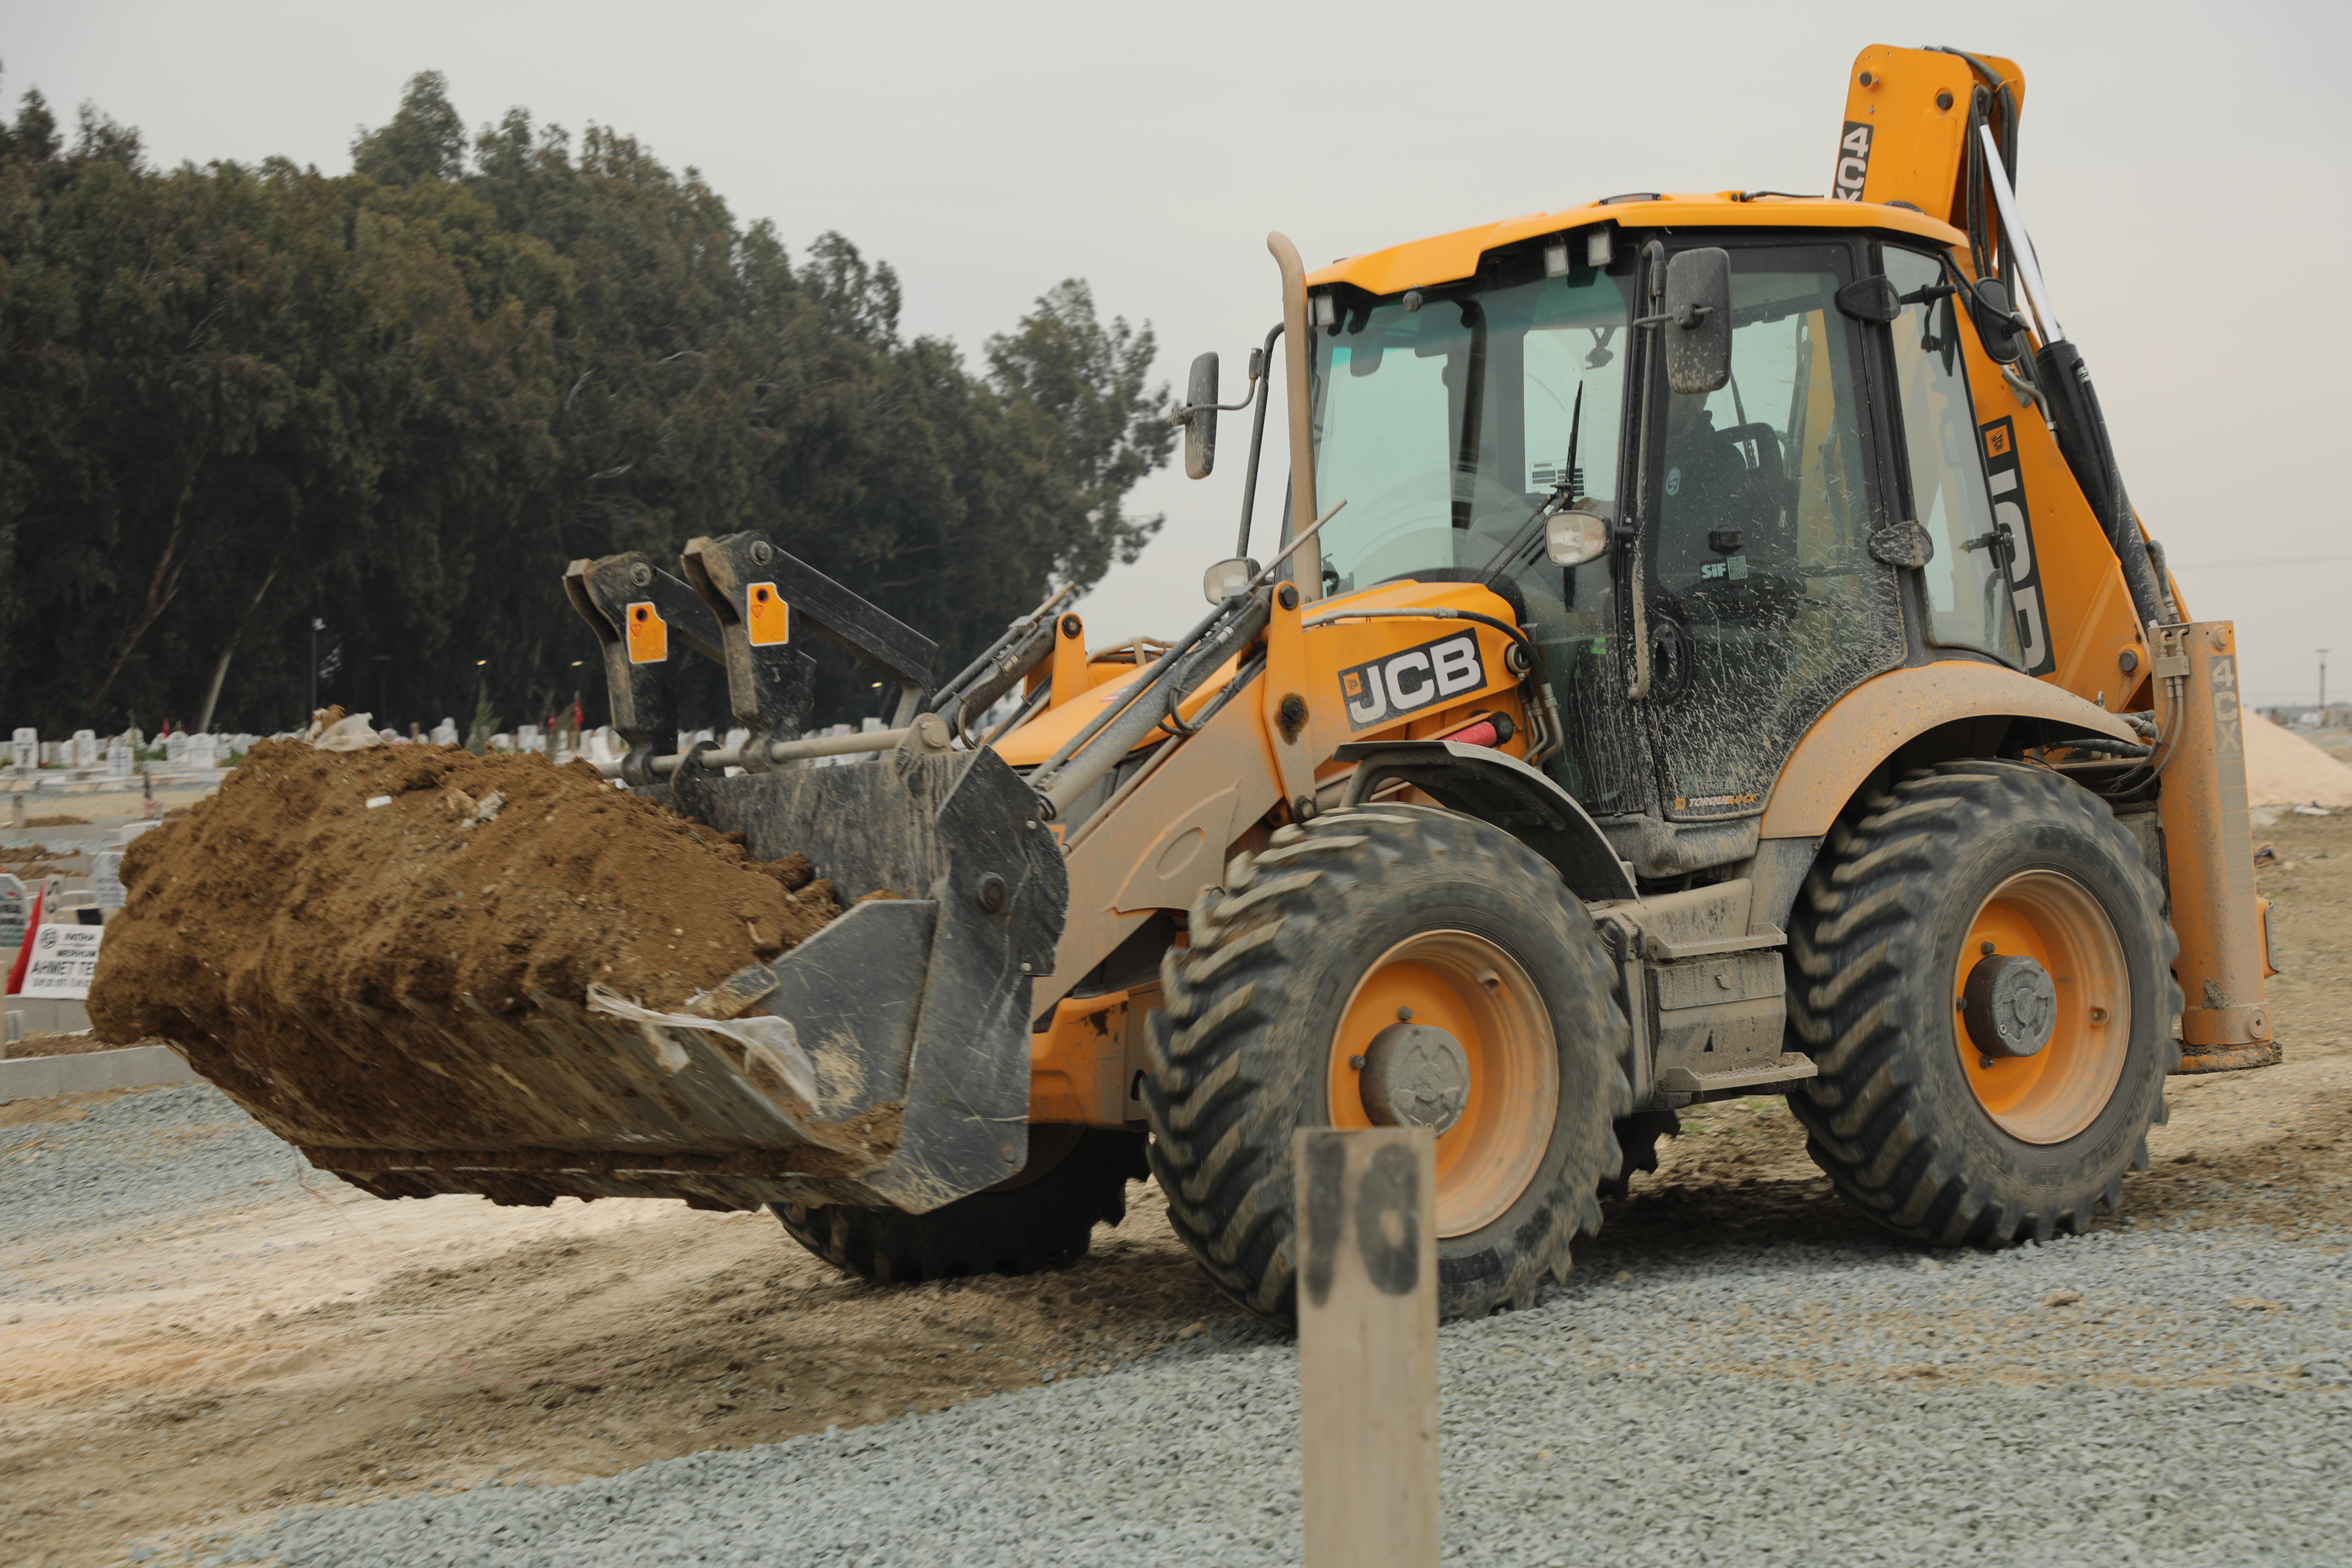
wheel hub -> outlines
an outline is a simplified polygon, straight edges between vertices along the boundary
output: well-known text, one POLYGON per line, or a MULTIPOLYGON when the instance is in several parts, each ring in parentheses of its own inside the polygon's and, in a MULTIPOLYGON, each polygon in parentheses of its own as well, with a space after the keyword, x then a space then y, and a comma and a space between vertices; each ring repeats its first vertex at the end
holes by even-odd
POLYGON ((2058 1014, 2054 983, 2042 964, 2031 955, 1993 954, 1983 958, 1971 969, 1964 992, 1966 1024, 1970 1039, 1986 1056, 2028 1058, 2041 1052, 2053 1037, 2058 1014))
POLYGON ((1379 1030, 1366 1048, 1360 1087, 1366 1113, 1374 1124, 1425 1127, 1441 1135, 1459 1120, 1468 1100, 1471 1075, 1468 1054, 1454 1036, 1443 1027, 1401 1021, 1379 1030))

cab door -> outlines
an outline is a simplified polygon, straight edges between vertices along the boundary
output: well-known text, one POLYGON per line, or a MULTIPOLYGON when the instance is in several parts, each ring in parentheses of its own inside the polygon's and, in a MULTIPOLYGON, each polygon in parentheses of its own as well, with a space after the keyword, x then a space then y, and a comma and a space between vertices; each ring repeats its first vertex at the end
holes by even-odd
POLYGON ((1899 595, 1893 569, 1872 558, 1869 541, 1885 520, 1861 327, 1835 307, 1834 293, 1856 274, 1854 243, 1745 243, 1713 235, 1684 243, 1722 245, 1732 256, 1733 344, 1728 384, 1710 395, 1670 394, 1654 348, 1645 353, 1644 479, 1638 566, 1643 602, 1634 608, 1647 658, 1646 689, 1637 669, 1633 690, 1654 742, 1663 815, 1676 821, 1729 820, 1759 814, 1780 770, 1804 732, 1844 692, 1906 657, 1899 595))

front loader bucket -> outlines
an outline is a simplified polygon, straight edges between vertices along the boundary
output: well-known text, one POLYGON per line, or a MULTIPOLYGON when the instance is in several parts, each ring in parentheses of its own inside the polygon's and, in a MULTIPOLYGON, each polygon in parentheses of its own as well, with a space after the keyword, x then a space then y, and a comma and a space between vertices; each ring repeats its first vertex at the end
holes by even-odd
POLYGON ((921 756, 909 749, 852 765, 751 772, 733 777, 686 767, 664 791, 681 812, 723 831, 740 830, 754 859, 803 852, 849 904, 845 914, 774 962, 740 970, 684 1014, 649 1013, 614 997, 533 995, 537 1013, 523 1021, 459 1008, 362 1009, 349 1027, 321 1018, 318 1034, 360 1061, 405 1058, 449 1090, 416 1103, 284 1101, 277 1131, 300 1145, 312 1163, 383 1197, 475 1192, 509 1204, 543 1204, 559 1195, 680 1197, 697 1207, 742 1209, 772 1201, 883 1205, 923 1213, 1016 1173, 1027 1158, 1030 976, 1049 971, 1067 905, 1066 870, 1027 787, 992 751, 921 756))

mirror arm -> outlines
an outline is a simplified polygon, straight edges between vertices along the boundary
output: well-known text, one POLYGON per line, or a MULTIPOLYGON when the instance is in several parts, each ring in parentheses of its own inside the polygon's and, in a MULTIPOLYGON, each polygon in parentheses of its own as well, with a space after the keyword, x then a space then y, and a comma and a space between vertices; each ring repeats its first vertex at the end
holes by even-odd
POLYGON ((1671 324, 1686 329, 1696 328, 1715 310, 1713 307, 1703 305, 1690 305, 1679 313, 1653 315, 1635 319, 1627 324, 1633 328, 1652 328, 1671 324))

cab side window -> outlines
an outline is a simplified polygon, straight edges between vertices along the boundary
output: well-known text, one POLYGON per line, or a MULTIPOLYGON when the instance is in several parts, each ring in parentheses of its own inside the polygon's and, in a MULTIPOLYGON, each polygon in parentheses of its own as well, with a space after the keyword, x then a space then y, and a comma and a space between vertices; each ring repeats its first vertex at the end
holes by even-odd
MULTIPOLYGON (((1933 553, 1921 573, 1928 619, 1928 642, 1971 648, 2021 667, 2023 660, 2018 619, 2011 594, 2009 558, 2016 544, 1997 528, 1960 355, 1956 314, 1944 301, 1930 300, 1910 305, 1890 329, 1909 486, 1907 516, 1926 529, 1933 553)), ((1884 253, 1884 270, 1899 292, 1908 294, 1943 280, 1939 262, 1919 253, 1890 248, 1884 253)))

